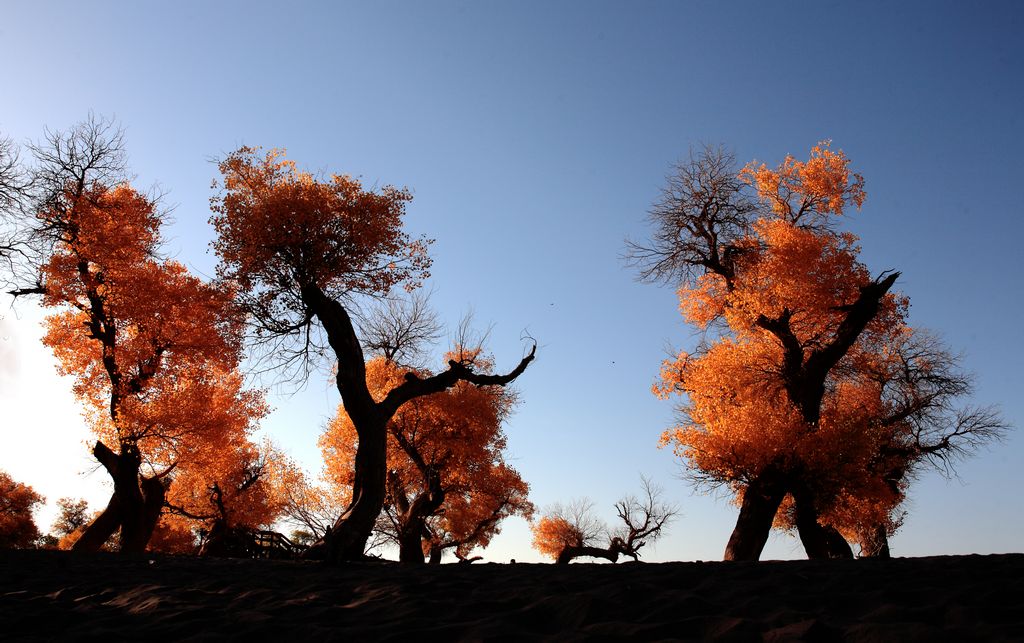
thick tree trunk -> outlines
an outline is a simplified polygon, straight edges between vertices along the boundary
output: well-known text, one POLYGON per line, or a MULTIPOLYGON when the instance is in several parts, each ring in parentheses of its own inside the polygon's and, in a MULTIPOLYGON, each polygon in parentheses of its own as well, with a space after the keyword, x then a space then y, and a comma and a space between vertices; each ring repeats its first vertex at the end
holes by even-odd
POLYGON ((93 553, 98 551, 120 527, 121 521, 121 510, 117 494, 113 493, 105 509, 90 523, 84 529, 82 533, 72 546, 72 551, 93 553))
POLYGON ((398 535, 399 545, 399 562, 406 564, 411 564, 420 565, 425 563, 425 556, 423 551, 421 534, 423 521, 419 518, 412 518, 409 523, 400 527, 398 535))
POLYGON ((385 424, 366 421, 360 423, 354 421, 359 438, 359 444, 356 452, 352 502, 346 511, 335 523, 327 539, 327 559, 335 562, 357 560, 363 557, 367 541, 370 537, 386 498, 386 441, 385 424))
POLYGON ((427 519, 436 513, 444 502, 445 492, 441 485, 440 477, 433 471, 427 470, 423 473, 427 479, 427 489, 423 491, 410 503, 395 472, 388 472, 388 484, 392 499, 398 512, 398 534, 400 562, 411 564, 424 564, 423 546, 427 519))
POLYGON ((443 555, 443 549, 436 544, 432 543, 430 547, 429 554, 429 558, 428 563, 431 565, 440 565, 442 561, 443 555))
POLYGON ((818 513, 813 500, 813 495, 805 485, 797 485, 793 493, 796 509, 796 519, 799 536, 809 559, 853 558, 852 550, 849 545, 839 532, 830 526, 823 526, 818 521, 818 513))
POLYGON ((140 553, 145 551, 154 531, 164 504, 166 489, 160 479, 154 478, 144 478, 136 474, 137 487, 139 491, 140 503, 131 513, 127 512, 123 513, 121 551, 127 553, 140 553))
POLYGON ((323 326, 330 344, 338 360, 336 382, 343 404, 357 431, 358 439, 355 461, 352 502, 346 511, 335 523, 326 540, 326 559, 335 562, 360 559, 364 556, 365 548, 386 497, 386 425, 388 418, 381 416, 366 384, 365 358, 350 317, 342 305, 330 298, 314 283, 302 288, 302 299, 323 326))
POLYGON ((365 357, 349 315, 339 302, 331 298, 314 282, 301 287, 302 301, 320 322, 337 359, 336 383, 345 409, 357 431, 358 439, 353 484, 353 500, 346 512, 337 520, 331 533, 325 540, 327 559, 334 562, 361 559, 386 497, 386 425, 402 404, 417 397, 443 391, 463 380, 479 385, 504 385, 517 378, 534 358, 536 347, 507 375, 477 375, 464 364, 449 362, 449 370, 425 379, 408 374, 404 383, 392 390, 380 404, 374 400, 367 387, 365 357))
POLYGON ((760 476, 750 483, 744 493, 744 498, 737 521, 726 548, 724 556, 725 561, 755 561, 759 559, 769 535, 774 519, 780 505, 786 494, 786 489, 783 479, 771 465, 760 476))
POLYGON ((142 478, 139 472, 141 461, 138 451, 130 445, 122 445, 120 453, 115 453, 98 440, 93 449, 93 454, 109 473, 114 483, 114 491, 106 509, 88 526, 73 547, 75 551, 96 552, 119 528, 121 533, 121 551, 125 553, 140 553, 144 551, 152 535, 164 504, 166 488, 161 480, 156 478, 142 478))

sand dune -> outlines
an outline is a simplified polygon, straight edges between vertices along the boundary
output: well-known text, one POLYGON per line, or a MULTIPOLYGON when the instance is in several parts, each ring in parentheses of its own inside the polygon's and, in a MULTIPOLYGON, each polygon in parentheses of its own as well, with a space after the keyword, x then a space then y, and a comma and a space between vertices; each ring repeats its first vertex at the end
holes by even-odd
POLYGON ((108 554, 82 556, 53 551, 0 551, 0 640, 352 640, 552 640, 893 641, 1024 641, 1024 554, 881 560, 591 565, 482 564, 416 568, 374 562, 330 568, 316 563, 251 560, 213 560, 162 556, 124 557, 108 554))

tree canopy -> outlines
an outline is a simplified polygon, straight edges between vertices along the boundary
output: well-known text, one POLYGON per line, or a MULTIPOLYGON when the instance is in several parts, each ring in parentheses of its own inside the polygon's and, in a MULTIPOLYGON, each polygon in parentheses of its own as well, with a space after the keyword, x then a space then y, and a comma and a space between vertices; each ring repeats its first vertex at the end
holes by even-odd
POLYGON ((837 228, 836 221, 850 207, 861 207, 866 197, 864 178, 850 170, 847 157, 824 142, 813 148, 806 162, 788 156, 775 168, 753 162, 737 172, 730 154, 710 147, 678 169, 650 215, 656 229, 650 244, 631 244, 631 257, 645 279, 677 282, 681 315, 706 334, 695 352, 682 352, 664 363, 654 392, 661 397, 682 395, 681 424, 666 431, 661 440, 687 461, 696 482, 731 487, 742 509, 725 557, 758 558, 771 524, 797 529, 810 557, 851 555, 841 534, 863 541, 868 533, 884 540, 899 524, 897 508, 904 497, 909 472, 925 459, 946 457, 998 436, 1004 426, 994 410, 955 409, 951 401, 965 392, 967 383, 944 348, 931 339, 927 351, 920 352, 922 334, 907 324, 908 298, 890 291, 900 273, 873 276, 859 260, 858 237, 837 228), (906 358, 926 353, 937 361, 906 358))

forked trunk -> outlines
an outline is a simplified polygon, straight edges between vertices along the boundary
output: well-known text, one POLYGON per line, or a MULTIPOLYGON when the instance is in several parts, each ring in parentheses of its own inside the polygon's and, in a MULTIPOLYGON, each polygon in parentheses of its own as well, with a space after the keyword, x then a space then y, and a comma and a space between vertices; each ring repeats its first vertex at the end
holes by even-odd
POLYGON ((132 445, 121 445, 121 453, 115 453, 98 440, 93 450, 95 456, 109 473, 114 483, 114 491, 106 509, 87 527, 72 549, 76 551, 96 552, 119 528, 121 533, 121 553, 140 553, 144 551, 152 535, 164 504, 166 488, 159 478, 144 478, 140 476, 141 457, 132 445))
POLYGON ((830 526, 824 526, 819 523, 817 510, 814 503, 812 494, 804 485, 798 485, 793 493, 796 509, 796 520, 799 536, 809 559, 831 559, 836 558, 853 559, 852 550, 847 542, 837 530, 830 526))
POLYGON ((404 490, 398 489, 397 477, 392 485, 392 497, 396 499, 400 511, 398 536, 400 551, 400 563, 423 564, 424 560, 423 541, 426 531, 426 520, 438 512, 445 499, 445 492, 441 485, 441 479, 435 470, 424 471, 427 481, 427 489, 421 492, 410 504, 405 496, 404 490))
POLYGON ((755 561, 759 559, 770 533, 774 519, 780 505, 786 494, 786 489, 783 479, 774 468, 770 466, 748 485, 745 491, 738 519, 725 550, 724 561, 755 561))

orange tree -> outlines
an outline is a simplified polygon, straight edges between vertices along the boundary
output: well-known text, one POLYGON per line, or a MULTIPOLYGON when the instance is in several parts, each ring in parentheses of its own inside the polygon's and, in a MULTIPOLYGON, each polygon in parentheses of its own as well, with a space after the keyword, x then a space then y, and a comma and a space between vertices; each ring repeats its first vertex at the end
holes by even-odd
POLYGON ((213 246, 222 260, 217 273, 239 286, 260 338, 276 342, 274 354, 285 360, 298 359, 304 364, 312 352, 329 346, 336 360, 336 382, 346 412, 358 436, 350 505, 337 520, 328 539, 313 551, 334 560, 361 558, 386 497, 387 423, 403 404, 418 397, 443 391, 463 381, 478 385, 505 385, 519 376, 533 358, 533 349, 509 374, 496 375, 474 372, 473 365, 452 360, 445 371, 423 378, 412 372, 376 400, 368 386, 365 357, 348 309, 358 297, 383 297, 396 285, 412 290, 429 274, 428 240, 413 240, 401 227, 409 192, 388 186, 377 192, 364 190, 358 180, 337 174, 324 181, 299 170, 277 150, 262 155, 254 148, 241 148, 220 162, 224 189, 212 200, 212 222, 219 234, 213 246))
POLYGON ((217 434, 216 439, 205 439, 184 457, 175 473, 174 483, 168 493, 167 504, 170 510, 165 520, 167 528, 200 533, 202 538, 204 554, 229 556, 245 554, 252 530, 269 527, 284 509, 281 469, 284 458, 270 443, 254 444, 242 431, 217 434))
POLYGON ((44 342, 54 350, 62 372, 75 377, 74 392, 85 403, 98 438, 92 452, 113 478, 115 491, 106 510, 84 532, 75 548, 94 550, 118 527, 123 551, 143 550, 163 506, 167 479, 184 451, 194 450, 198 441, 224 439, 216 434, 245 433, 264 412, 260 396, 241 391, 237 376, 231 373, 239 361, 239 329, 230 289, 201 282, 176 262, 154 260, 160 220, 151 202, 128 186, 92 184, 79 194, 68 190, 59 206, 42 211, 39 216, 64 229, 64 236, 43 268, 44 305, 62 309, 48 318, 44 342))
POLYGON ((648 245, 632 244, 631 253, 645 279, 682 282, 678 291, 683 318, 708 333, 698 350, 665 362, 655 392, 660 395, 684 394, 681 425, 664 433, 662 440, 688 461, 698 481, 732 486, 741 510, 726 551, 726 559, 758 559, 773 523, 796 528, 810 558, 853 555, 842 533, 891 532, 897 523, 892 518, 913 465, 934 456, 943 460, 964 445, 978 444, 1002 430, 997 415, 987 411, 965 413, 959 428, 952 428, 949 400, 965 391, 954 382, 929 404, 909 404, 907 396, 926 389, 922 382, 906 382, 886 359, 896 353, 911 332, 905 323, 906 299, 890 293, 898 272, 873 278, 858 258, 857 237, 835 229, 834 222, 850 206, 860 207, 865 197, 863 178, 849 170, 849 159, 824 143, 812 149, 808 162, 788 157, 776 168, 751 164, 737 174, 729 154, 711 148, 675 174, 650 215, 656 231, 648 245))
POLYGON ((36 506, 43 503, 44 499, 29 486, 15 481, 6 472, 0 471, 0 548, 28 548, 33 546, 41 535, 34 521, 33 512, 36 506))
MULTIPOLYGON (((430 562, 439 563, 444 549, 453 549, 457 557, 465 561, 473 548, 486 546, 504 518, 513 515, 531 516, 534 507, 527 499, 528 487, 516 471, 504 462, 503 451, 507 441, 500 427, 515 405, 515 393, 498 386, 477 386, 461 381, 448 390, 414 399, 401 406, 388 423, 387 494, 382 518, 377 528, 398 545, 401 562, 423 563, 425 554, 430 554, 430 562)), ((351 485, 359 437, 343 405, 319 439, 324 456, 326 477, 333 488, 346 489, 351 485)), ((379 399, 398 384, 409 370, 382 356, 367 363, 367 380, 372 393, 379 399)), ((476 371, 489 374, 493 363, 477 350, 449 353, 449 360, 473 366, 476 371)), ((430 377, 429 373, 419 369, 416 377, 430 377)))
POLYGON ((125 183, 120 133, 108 123, 91 119, 67 132, 48 133, 46 142, 33 148, 36 164, 31 171, 31 189, 16 220, 21 262, 6 277, 20 286, 11 291, 15 296, 42 295, 42 305, 56 310, 47 319, 44 343, 54 350, 61 372, 74 378, 73 391, 84 404, 88 420, 98 438, 92 452, 113 479, 114 491, 105 510, 84 529, 74 548, 95 551, 118 529, 122 551, 141 551, 146 546, 163 507, 167 486, 177 465, 201 442, 246 433, 265 410, 260 394, 241 391, 235 371, 240 355, 240 323, 231 288, 201 281, 179 263, 158 259, 161 217, 152 200, 125 183))
POLYGON ((618 518, 617 528, 610 529, 594 515, 592 502, 580 498, 567 505, 557 503, 548 508, 537 522, 532 525, 533 547, 541 553, 554 559, 557 564, 567 564, 574 559, 582 557, 602 558, 616 563, 622 554, 639 561, 640 549, 664 536, 664 529, 679 511, 661 500, 661 490, 643 477, 643 492, 642 496, 628 495, 616 502, 615 507, 618 518))

